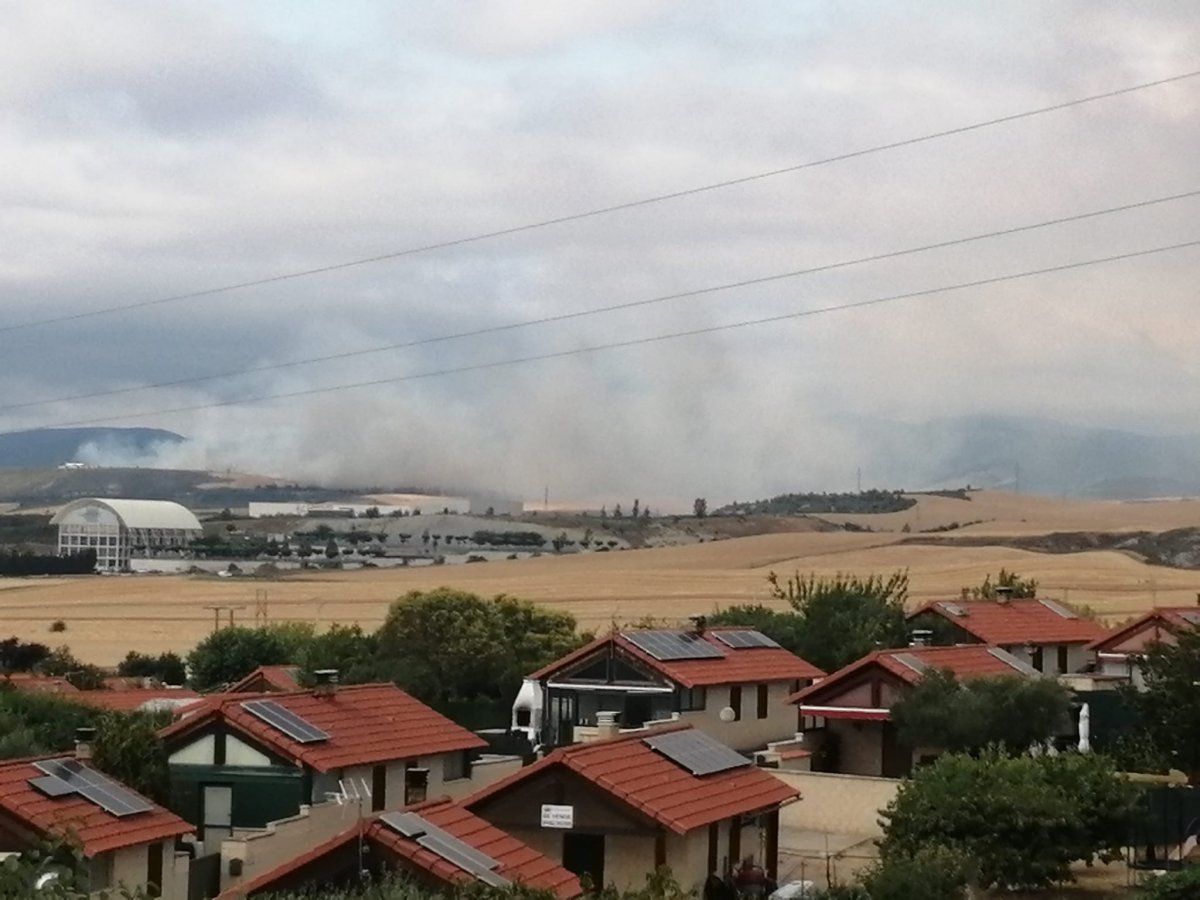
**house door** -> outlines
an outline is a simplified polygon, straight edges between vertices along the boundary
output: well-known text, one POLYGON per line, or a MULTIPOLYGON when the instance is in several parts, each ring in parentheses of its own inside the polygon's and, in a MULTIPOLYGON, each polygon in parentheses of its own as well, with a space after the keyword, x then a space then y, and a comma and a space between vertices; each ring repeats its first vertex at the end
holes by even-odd
POLYGON ((232 835, 232 787, 225 785, 204 785, 202 796, 203 807, 202 811, 201 838, 207 843, 212 842, 208 849, 219 848, 219 841, 232 835))
POLYGON ((560 746, 575 743, 574 730, 577 721, 577 698, 574 692, 552 695, 550 705, 554 744, 560 746))
POLYGON ((587 876, 596 889, 603 888, 604 882, 605 841, 603 835, 570 832, 563 834, 563 853, 562 866, 578 876, 587 876))
POLYGON ((912 750, 899 741, 895 727, 889 722, 882 723, 881 776, 891 778, 902 778, 907 776, 911 773, 912 765, 912 750))

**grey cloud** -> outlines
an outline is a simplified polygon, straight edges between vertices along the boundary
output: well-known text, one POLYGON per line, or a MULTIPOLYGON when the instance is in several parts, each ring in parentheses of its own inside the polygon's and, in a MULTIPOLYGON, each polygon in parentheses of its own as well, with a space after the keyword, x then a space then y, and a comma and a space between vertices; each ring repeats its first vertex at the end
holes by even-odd
MULTIPOLYGON (((820 157, 1187 69, 1197 30, 1176 4, 1009 5, 990 10, 954 5, 815 4, 799 15, 791 5, 748 4, 735 18, 722 5, 594 6, 551 22, 529 22, 490 4, 422 18, 424 7, 370 8, 391 29, 367 30, 331 7, 288 31, 269 4, 178 8, 110 3, 103 27, 66 29, 62 15, 18 16, 11 46, 36 46, 62 34, 61 46, 40 65, 32 52, 4 64, 25 69, 0 92, 17 124, 0 138, 0 323, 163 295, 369 255, 820 157), (106 103, 128 96, 130 118, 106 103)), ((249 468, 336 481, 429 481, 591 497, 629 488, 669 498, 850 484, 855 463, 878 455, 856 422, 995 412, 1186 430, 1194 425, 1194 253, 899 305, 509 369, 148 420, 195 436, 167 460, 249 468)), ((37 397, 177 377, 449 332, 695 288, 1193 188, 1199 86, 1184 83, 1074 111, 624 213, 312 279, 1 337, 6 396, 37 397)), ((4 419, 8 428, 377 378, 599 343, 911 290, 1189 238, 1196 202, 1115 219, 627 313, 268 375, 31 411, 4 419)), ((58 6, 88 23, 89 7, 58 6)))

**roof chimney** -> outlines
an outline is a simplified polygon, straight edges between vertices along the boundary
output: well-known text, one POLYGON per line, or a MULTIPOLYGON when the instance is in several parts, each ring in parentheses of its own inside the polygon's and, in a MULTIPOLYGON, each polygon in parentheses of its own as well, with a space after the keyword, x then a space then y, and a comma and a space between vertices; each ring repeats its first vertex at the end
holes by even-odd
POLYGON ((78 727, 75 733, 75 759, 82 761, 89 761, 92 757, 92 748, 96 735, 96 729, 92 727, 78 727))
POLYGON ((315 682, 313 692, 315 696, 327 697, 334 695, 339 679, 339 670, 330 668, 332 669, 325 669, 315 670, 313 674, 315 682))
POLYGON ((1009 603, 1012 598, 1013 592, 1013 587, 1005 585, 1006 586, 996 586, 994 590, 996 601, 1003 605, 1009 603))
POLYGON ((706 627, 706 616, 702 614, 692 614, 688 618, 692 625, 693 631, 697 634, 704 634, 706 627))
POLYGON ((614 711, 598 711, 596 714, 596 740, 604 740, 618 737, 620 733, 620 729, 617 720, 617 713, 614 711))
POLYGON ((911 632, 910 647, 926 647, 931 646, 933 632, 929 629, 915 629, 911 632))

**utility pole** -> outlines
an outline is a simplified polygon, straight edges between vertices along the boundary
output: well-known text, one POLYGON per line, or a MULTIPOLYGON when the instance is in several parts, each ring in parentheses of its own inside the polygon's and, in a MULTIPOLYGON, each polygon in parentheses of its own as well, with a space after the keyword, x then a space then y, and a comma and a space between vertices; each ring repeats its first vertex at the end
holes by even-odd
POLYGON ((229 613, 228 620, 229 627, 234 627, 234 619, 235 611, 245 610, 246 606, 244 605, 240 605, 238 606, 230 606, 226 607, 229 613))
POLYGON ((213 611, 214 615, 214 620, 213 631, 215 632, 220 629, 220 613, 225 607, 217 605, 218 606, 204 606, 205 609, 213 611))
POLYGON ((263 626, 267 625, 269 620, 268 607, 268 589, 256 589, 255 594, 255 610, 254 617, 256 626, 263 626))
POLYGON ((543 505, 544 511, 548 511, 548 485, 544 487, 544 501, 543 505))

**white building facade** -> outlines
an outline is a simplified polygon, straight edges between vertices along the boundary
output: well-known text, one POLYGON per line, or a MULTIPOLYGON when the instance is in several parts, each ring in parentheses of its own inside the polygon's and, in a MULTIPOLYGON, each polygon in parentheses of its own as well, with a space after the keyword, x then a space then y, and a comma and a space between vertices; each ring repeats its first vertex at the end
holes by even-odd
POLYGON ((58 527, 58 551, 61 556, 74 555, 91 549, 96 551, 98 571, 123 571, 128 569, 131 557, 164 550, 183 549, 193 540, 202 536, 202 526, 194 514, 182 505, 170 501, 107 499, 90 498, 75 501, 61 508, 50 521, 58 527))

